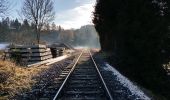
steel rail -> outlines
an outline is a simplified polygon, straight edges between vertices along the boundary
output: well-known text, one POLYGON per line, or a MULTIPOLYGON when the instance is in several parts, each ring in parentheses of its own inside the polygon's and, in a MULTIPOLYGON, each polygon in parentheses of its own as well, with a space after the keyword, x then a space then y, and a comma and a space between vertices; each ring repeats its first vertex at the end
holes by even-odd
POLYGON ((71 70, 67 76, 62 84, 56 94, 54 98, 52 99, 55 100, 58 98, 58 97, 61 91, 65 85, 71 74, 74 70, 78 62, 84 51, 83 50, 74 64, 71 70))
POLYGON ((106 91, 108 95, 110 100, 113 100, 113 98, 104 80, 98 68, 97 64, 96 64, 94 59, 90 51, 89 49, 89 51, 90 55, 93 62, 98 73, 103 84, 106 91))

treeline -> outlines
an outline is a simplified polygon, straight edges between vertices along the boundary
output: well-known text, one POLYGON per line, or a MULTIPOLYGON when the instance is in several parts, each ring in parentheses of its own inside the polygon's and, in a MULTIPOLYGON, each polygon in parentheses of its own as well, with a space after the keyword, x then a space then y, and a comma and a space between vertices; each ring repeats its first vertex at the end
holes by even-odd
POLYGON ((113 56, 111 62, 117 65, 117 69, 121 70, 124 74, 137 82, 147 88, 150 89, 156 93, 165 96, 170 99, 169 93, 170 93, 169 79, 166 75, 166 72, 162 66, 170 61, 170 36, 169 32, 170 20, 170 2, 167 0, 129 0, 125 1, 119 0, 97 0, 97 4, 95 8, 94 18, 93 20, 96 29, 100 36, 100 40, 101 46, 103 51, 109 51, 113 52, 113 56))
POLYGON ((49 43, 58 42, 68 43, 69 44, 73 46, 81 46, 95 48, 100 48, 99 37, 93 25, 85 25, 87 26, 82 26, 80 29, 76 29, 62 30, 58 32, 51 32, 47 34, 46 33, 42 33, 41 36, 41 40, 44 40, 49 43))
POLYGON ((85 25, 87 26, 83 26, 79 29, 75 30, 74 43, 76 46, 85 46, 95 48, 100 48, 99 36, 98 35, 93 25, 85 25))
MULTIPOLYGON (((31 41, 33 41, 31 40, 36 41, 35 38, 36 37, 35 30, 35 25, 33 23, 29 23, 27 19, 22 20, 24 21, 19 21, 18 19, 12 20, 8 18, 10 17, 5 17, 7 18, 2 18, 2 20, 0 22, 0 42, 8 42, 21 43, 26 42, 26 43, 31 41)), ((58 32, 64 30, 61 26, 57 26, 54 22, 52 24, 46 23, 43 27, 41 31, 43 33, 54 32, 58 32)))
MULTIPOLYGON (((40 32, 40 39, 41 43, 50 44, 48 43, 61 42, 68 43, 74 46, 81 46, 96 47, 100 48, 99 37, 93 25, 89 25, 83 26, 79 29, 72 29, 66 30, 59 25, 57 26, 54 22, 52 23, 47 23, 43 25, 43 27, 40 32)), ((0 22, 0 42, 9 42, 22 44, 25 43, 35 43, 36 41, 35 25, 33 23, 29 23, 27 19, 23 20, 22 22, 17 19, 13 20, 11 20, 7 17, 8 18, 3 19, 0 22)))
MULTIPOLYGON (((0 21, 0 32, 12 31, 10 30, 15 31, 19 31, 27 29, 26 30, 34 29, 35 27, 34 23, 29 23, 27 19, 24 19, 23 22, 19 21, 17 18, 14 20, 10 20, 8 16, 7 18, 2 18, 2 21, 0 21)), ((52 31, 63 30, 63 28, 59 25, 60 26, 55 26, 57 25, 53 22, 52 24, 46 23, 44 25, 41 31, 52 31)))

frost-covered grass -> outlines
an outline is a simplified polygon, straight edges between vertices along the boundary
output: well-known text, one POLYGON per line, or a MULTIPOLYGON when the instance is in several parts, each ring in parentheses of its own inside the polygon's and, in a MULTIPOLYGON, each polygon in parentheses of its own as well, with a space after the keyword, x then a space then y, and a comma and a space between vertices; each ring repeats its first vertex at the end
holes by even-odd
POLYGON ((117 79, 120 83, 121 84, 125 87, 126 87, 130 90, 132 94, 137 96, 138 98, 135 100, 151 100, 144 92, 135 85, 128 79, 124 76, 119 73, 115 68, 111 66, 107 63, 105 63, 106 67, 103 68, 107 71, 111 71, 113 74, 114 75, 115 75, 117 79))

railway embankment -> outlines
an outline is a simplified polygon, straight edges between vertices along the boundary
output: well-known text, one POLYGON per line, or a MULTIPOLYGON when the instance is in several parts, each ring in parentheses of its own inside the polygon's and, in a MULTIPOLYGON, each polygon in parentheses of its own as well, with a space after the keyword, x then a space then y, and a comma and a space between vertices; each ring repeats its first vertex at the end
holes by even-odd
MULTIPOLYGON (((152 90, 147 88, 144 86, 140 84, 135 80, 124 73, 125 72, 121 70, 117 64, 116 59, 114 59, 114 55, 113 53, 99 52, 95 54, 95 58, 98 65, 99 64, 101 70, 103 70, 104 78, 106 79, 106 82, 110 84, 112 88, 111 91, 117 91, 113 94, 118 97, 121 97, 120 100, 127 100, 123 97, 126 97, 128 100, 135 100, 135 95, 140 100, 145 100, 147 97, 151 99, 152 100, 168 100, 167 98, 160 94, 156 93, 152 90), (129 99, 127 98, 132 98, 134 99, 129 99), (112 81, 109 80, 112 79, 112 81), (118 90, 121 89, 121 91, 118 90)), ((132 74, 133 74, 133 72, 129 73, 132 74)), ((164 91, 166 93, 168 91, 164 91)), ((160 86, 161 87, 156 87, 158 88, 162 87, 160 86)), ((160 92, 164 92, 162 91, 160 91, 160 92)))
POLYGON ((13 98, 17 98, 20 96, 24 96, 23 94, 30 92, 35 93, 37 93, 38 92, 36 87, 38 83, 42 85, 42 87, 46 86, 51 80, 54 76, 59 75, 62 69, 70 64, 70 62, 76 57, 74 56, 71 57, 69 57, 63 60, 57 60, 57 62, 49 65, 44 65, 28 67, 20 66, 11 61, 6 61, 0 60, 0 100, 5 100, 13 98), (41 84, 42 82, 44 84, 41 84))

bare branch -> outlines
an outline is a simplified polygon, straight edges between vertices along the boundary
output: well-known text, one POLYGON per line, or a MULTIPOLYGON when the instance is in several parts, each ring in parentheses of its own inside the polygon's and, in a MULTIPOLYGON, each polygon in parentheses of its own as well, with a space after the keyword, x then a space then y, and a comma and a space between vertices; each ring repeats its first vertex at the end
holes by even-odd
POLYGON ((8 6, 9 2, 6 0, 0 0, 0 16, 5 15, 8 9, 9 5, 8 6))
POLYGON ((53 20, 54 18, 55 12, 54 14, 53 7, 54 9, 53 5, 53 1, 51 0, 25 0, 22 8, 22 12, 26 19, 30 20, 31 22, 35 24, 35 28, 37 35, 37 39, 39 43, 39 35, 40 35, 39 31, 41 30, 45 23, 47 23, 53 20))

